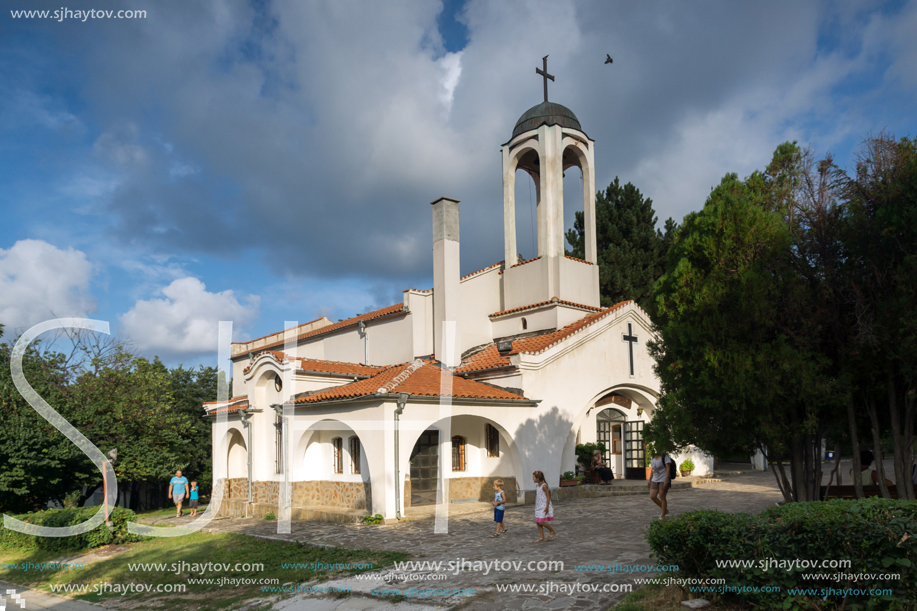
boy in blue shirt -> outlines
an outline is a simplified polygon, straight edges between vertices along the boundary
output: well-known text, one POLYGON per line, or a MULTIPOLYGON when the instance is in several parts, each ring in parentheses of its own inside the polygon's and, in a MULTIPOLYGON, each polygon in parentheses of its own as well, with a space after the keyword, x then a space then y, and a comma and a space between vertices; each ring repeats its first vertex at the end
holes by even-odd
POLYGON ((190 484, 190 494, 189 507, 191 510, 190 517, 195 517, 197 514, 197 510, 199 498, 199 490, 198 485, 196 481, 192 481, 190 484))
POLYGON ((182 516, 182 503, 188 494, 187 489, 189 482, 182 474, 181 470, 177 470, 175 476, 170 480, 168 496, 169 495, 176 507, 176 516, 177 518, 182 516))

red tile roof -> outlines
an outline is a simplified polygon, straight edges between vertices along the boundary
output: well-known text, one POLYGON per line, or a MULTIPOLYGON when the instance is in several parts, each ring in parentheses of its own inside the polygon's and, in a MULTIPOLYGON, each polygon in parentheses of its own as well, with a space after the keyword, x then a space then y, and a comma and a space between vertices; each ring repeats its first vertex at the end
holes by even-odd
POLYGON ((465 373, 490 369, 511 367, 510 356, 514 354, 536 354, 544 351, 570 336, 606 317, 609 314, 633 302, 629 300, 598 311, 583 318, 554 332, 512 341, 512 351, 501 356, 495 343, 473 355, 457 369, 455 373, 465 373))
MULTIPOLYGON (((400 313, 405 312, 404 303, 399 303, 370 312, 352 317, 348 319, 298 335, 294 340, 297 341, 308 338, 329 333, 351 326, 356 325, 361 321, 368 321, 400 313)), ((262 351, 275 347, 283 346, 286 341, 280 341, 256 350, 262 351)), ((232 358, 236 359, 251 352, 252 350, 236 353, 232 358)))
POLYGON ((572 260, 589 265, 593 265, 593 263, 585 260, 574 257, 567 255, 565 257, 572 260))
POLYGON ((303 358, 299 360, 299 369, 310 371, 330 373, 335 373, 358 376, 371 376, 382 371, 386 367, 380 366, 367 365, 356 363, 303 358))
MULTIPOLYGON (((404 392, 416 396, 441 397, 442 368, 440 364, 432 361, 418 359, 412 362, 388 367, 373 377, 295 399, 297 404, 305 404, 372 396, 377 394, 390 395, 404 392)), ((528 401, 525 397, 501 388, 452 375, 452 398, 528 401)))
POLYGON ((600 311, 602 308, 585 305, 558 299, 557 297, 553 297, 551 300, 497 312, 489 315, 489 318, 494 318, 508 314, 546 306, 552 304, 560 304, 584 310, 595 312, 600 311))
POLYGON ((248 395, 238 396, 225 402, 213 401, 215 402, 206 402, 203 404, 208 413, 207 415, 214 415, 224 413, 232 413, 249 407, 248 395), (207 409, 208 405, 215 406, 207 409))

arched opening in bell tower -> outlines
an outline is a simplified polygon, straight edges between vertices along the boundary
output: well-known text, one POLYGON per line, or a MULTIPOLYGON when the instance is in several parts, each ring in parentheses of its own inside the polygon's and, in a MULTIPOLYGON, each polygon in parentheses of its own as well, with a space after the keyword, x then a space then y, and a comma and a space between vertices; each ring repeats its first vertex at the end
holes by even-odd
MULTIPOLYGON (((522 260, 527 260, 539 256, 539 214, 540 188, 538 171, 540 164, 537 151, 530 149, 519 157, 514 175, 515 181, 515 213, 516 249, 522 260)), ((517 261, 512 261, 507 265, 513 265, 517 261)))

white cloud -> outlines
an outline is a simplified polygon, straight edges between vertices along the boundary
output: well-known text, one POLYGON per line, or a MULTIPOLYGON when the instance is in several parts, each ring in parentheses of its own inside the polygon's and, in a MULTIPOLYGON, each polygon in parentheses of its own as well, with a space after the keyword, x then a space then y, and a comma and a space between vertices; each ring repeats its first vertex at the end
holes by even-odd
POLYGON ((6 333, 26 330, 33 325, 57 317, 84 317, 95 310, 96 303, 90 291, 89 284, 92 273, 92 266, 83 252, 70 248, 64 251, 43 240, 19 240, 8 250, 0 249, 0 324, 4 324, 6 333))
POLYGON ((196 355, 217 350, 218 325, 219 321, 233 321, 235 332, 242 326, 248 325, 257 315, 260 298, 251 294, 241 303, 231 290, 215 293, 207 291, 204 283, 194 277, 185 277, 175 280, 161 290, 163 298, 137 301, 133 308, 120 317, 121 332, 142 350, 165 357, 177 355, 196 355))

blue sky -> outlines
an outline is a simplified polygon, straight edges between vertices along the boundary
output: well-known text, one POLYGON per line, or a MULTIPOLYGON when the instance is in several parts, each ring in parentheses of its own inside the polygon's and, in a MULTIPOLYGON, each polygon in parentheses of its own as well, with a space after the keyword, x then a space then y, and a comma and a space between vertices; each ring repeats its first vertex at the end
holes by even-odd
MULTIPOLYGON (((466 273, 502 259, 502 193, 499 149, 523 111, 541 101, 540 57, 550 54, 551 99, 570 107, 596 145, 597 189, 619 176, 651 197, 661 221, 699 209, 710 189, 727 171, 745 175, 766 164, 778 143, 793 139, 848 166, 862 137, 884 130, 899 136, 914 136, 917 69, 917 2, 528 2, 469 0, 390 2, 51 2, 12 0, 0 15, 0 320, 13 333, 54 316, 82 316, 111 321, 113 332, 147 355, 157 354, 170 363, 213 363, 218 320, 233 320, 237 341, 280 330, 286 321, 346 317, 397 302, 403 288, 432 286, 429 202, 442 195, 461 199, 462 269, 466 273), (16 19, 10 10, 62 8, 148 11, 139 19, 16 19)), ((517 187, 519 246, 524 256, 533 252, 529 184, 521 179, 517 187)), ((572 224, 579 173, 567 172, 565 218, 572 224)))

